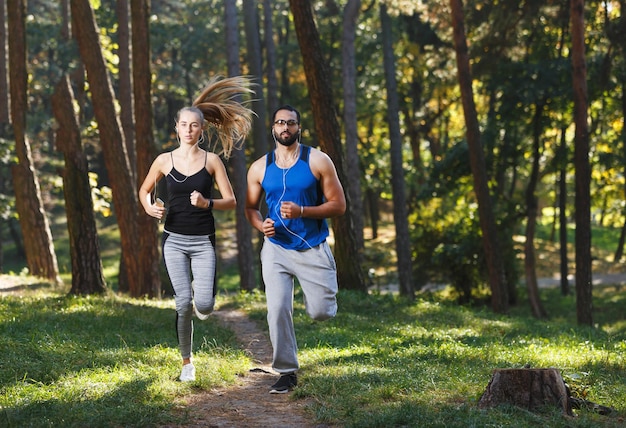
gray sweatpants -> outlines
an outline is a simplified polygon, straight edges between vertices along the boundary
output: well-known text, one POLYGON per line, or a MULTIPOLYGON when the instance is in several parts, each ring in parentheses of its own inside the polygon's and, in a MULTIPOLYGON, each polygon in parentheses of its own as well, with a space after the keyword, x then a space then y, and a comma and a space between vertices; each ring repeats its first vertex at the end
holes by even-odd
POLYGON ((293 320, 294 278, 297 278, 303 291, 306 312, 312 319, 321 321, 334 317, 337 311, 336 296, 338 289, 335 261, 327 241, 311 249, 300 251, 284 249, 265 238, 261 254, 262 271, 266 289, 267 311, 270 338, 273 348, 273 369, 282 374, 294 372, 299 368, 297 353, 297 345, 293 320))
POLYGON ((205 235, 195 236, 164 232, 163 237, 163 256, 165 264, 175 295, 177 337, 182 358, 191 358, 193 331, 193 302, 202 314, 209 314, 214 308, 216 289, 215 290, 216 258, 212 236, 205 235))

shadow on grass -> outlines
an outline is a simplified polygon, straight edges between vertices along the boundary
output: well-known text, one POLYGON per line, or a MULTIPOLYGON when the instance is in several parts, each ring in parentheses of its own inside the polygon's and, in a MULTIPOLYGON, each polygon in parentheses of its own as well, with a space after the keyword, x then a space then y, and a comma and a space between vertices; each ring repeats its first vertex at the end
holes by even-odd
POLYGON ((161 400, 152 400, 147 392, 150 388, 152 382, 147 379, 138 379, 120 384, 115 390, 110 391, 98 398, 77 397, 41 399, 33 399, 21 405, 3 407, 0 413, 0 425, 7 427, 40 426, 89 427, 134 426, 152 426, 165 421, 173 421, 167 413, 171 406, 161 400), (135 401, 142 404, 129 406, 129 397, 134 397, 135 401))

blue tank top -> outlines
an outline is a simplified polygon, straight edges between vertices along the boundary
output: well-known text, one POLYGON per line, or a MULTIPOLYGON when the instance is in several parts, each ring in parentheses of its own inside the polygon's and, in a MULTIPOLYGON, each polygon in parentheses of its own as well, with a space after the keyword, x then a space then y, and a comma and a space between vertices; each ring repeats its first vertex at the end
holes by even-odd
POLYGON ((267 154, 265 174, 261 184, 265 192, 268 211, 268 217, 274 220, 275 236, 268 239, 272 242, 286 249, 303 250, 314 247, 325 241, 329 234, 328 226, 325 219, 300 218, 290 219, 283 219, 280 214, 280 206, 282 201, 290 201, 302 206, 316 206, 325 202, 319 180, 315 177, 310 168, 309 163, 310 147, 301 145, 300 158, 289 168, 281 168, 276 165, 274 151, 267 154))
POLYGON ((168 209, 164 228, 166 231, 186 235, 213 235, 215 232, 215 224, 212 210, 196 207, 191 204, 190 199, 190 194, 195 190, 199 191, 205 198, 210 199, 213 186, 213 178, 204 167, 194 175, 186 176, 175 169, 172 158, 172 169, 166 177, 168 196, 168 209))

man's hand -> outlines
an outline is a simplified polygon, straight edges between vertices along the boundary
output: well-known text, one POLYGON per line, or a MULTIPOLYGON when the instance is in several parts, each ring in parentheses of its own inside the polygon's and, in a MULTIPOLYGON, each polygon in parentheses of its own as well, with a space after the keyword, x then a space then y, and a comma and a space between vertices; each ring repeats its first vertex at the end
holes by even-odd
POLYGON ((275 234, 274 220, 267 218, 263 221, 262 226, 262 231, 266 237, 273 237, 275 234))

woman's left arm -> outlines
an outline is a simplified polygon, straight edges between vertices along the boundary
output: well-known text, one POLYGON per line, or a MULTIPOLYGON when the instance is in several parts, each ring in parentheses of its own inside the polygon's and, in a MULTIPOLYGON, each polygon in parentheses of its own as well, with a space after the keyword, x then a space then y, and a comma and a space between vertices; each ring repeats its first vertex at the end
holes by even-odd
POLYGON ((209 153, 206 166, 209 173, 213 175, 221 196, 221 199, 213 199, 213 209, 224 210, 234 209, 236 206, 236 198, 225 167, 221 159, 215 153, 209 153))

